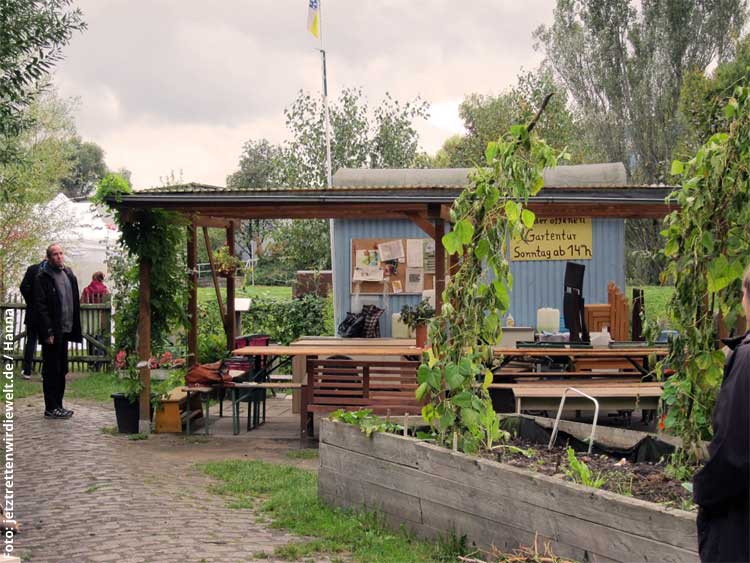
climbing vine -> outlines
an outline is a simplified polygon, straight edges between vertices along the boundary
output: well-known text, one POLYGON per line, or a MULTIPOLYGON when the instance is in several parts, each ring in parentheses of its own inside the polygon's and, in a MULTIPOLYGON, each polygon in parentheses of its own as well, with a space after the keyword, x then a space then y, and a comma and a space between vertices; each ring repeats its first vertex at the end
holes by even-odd
POLYGON ((728 131, 713 135, 688 162, 674 161, 671 174, 681 177, 683 185, 669 196, 681 207, 665 219, 665 229, 662 233, 666 238, 664 253, 669 261, 662 281, 673 281, 676 290, 669 306, 678 335, 672 342, 668 357, 656 366, 662 376, 668 368, 675 372, 665 383, 664 399, 668 409, 662 425, 682 437, 683 447, 678 454, 678 461, 693 464, 699 459, 699 441, 711 437, 710 418, 722 378, 724 355, 717 347, 717 315, 721 316, 728 326, 734 326, 741 311, 741 278, 750 258, 750 87, 737 88, 725 109, 725 115, 729 121, 728 131))
POLYGON ((121 234, 119 242, 121 249, 118 257, 109 261, 120 290, 115 296, 116 316, 115 340, 117 347, 135 352, 135 337, 137 333, 139 292, 138 277, 138 261, 145 258, 151 262, 151 327, 152 345, 158 353, 165 345, 174 326, 185 325, 187 320, 186 306, 187 282, 185 259, 183 250, 185 246, 185 223, 177 214, 159 209, 138 209, 126 217, 124 211, 115 205, 123 196, 133 192, 127 180, 116 174, 110 174, 101 180, 94 198, 95 203, 107 206, 113 214, 121 234))
POLYGON ((451 210, 452 231, 444 236, 442 241, 447 253, 459 256, 459 265, 445 291, 441 314, 430 325, 431 347, 418 371, 417 399, 430 398, 422 410, 422 416, 435 430, 441 442, 447 445, 455 438, 463 451, 471 452, 483 447, 489 448, 502 435, 487 389, 492 380, 493 347, 502 336, 502 319, 509 307, 509 295, 513 282, 508 259, 508 246, 512 237, 521 236, 534 225, 535 215, 525 204, 543 187, 543 168, 556 166, 559 156, 531 131, 549 98, 530 125, 516 125, 500 140, 488 144, 486 151, 487 166, 473 171, 470 186, 455 200, 451 210))

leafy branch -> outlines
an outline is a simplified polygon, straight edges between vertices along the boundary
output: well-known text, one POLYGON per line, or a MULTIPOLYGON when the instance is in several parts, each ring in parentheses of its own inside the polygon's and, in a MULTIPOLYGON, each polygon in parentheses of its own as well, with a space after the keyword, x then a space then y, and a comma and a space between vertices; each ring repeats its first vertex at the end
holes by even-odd
POLYGON ((526 207, 529 198, 543 188, 543 168, 555 166, 560 155, 531 132, 551 95, 548 95, 530 125, 514 125, 503 138, 488 144, 485 154, 487 166, 473 170, 470 186, 455 200, 450 212, 453 229, 441 240, 447 253, 458 257, 459 265, 443 295, 442 313, 429 325, 432 347, 418 371, 417 399, 429 398, 430 402, 423 407, 422 416, 436 431, 440 442, 447 445, 457 436, 460 448, 468 452, 476 451, 482 445, 490 447, 502 435, 492 421, 496 418, 487 389, 492 380, 493 346, 502 336, 501 319, 508 310, 513 281, 509 266, 508 251, 510 239, 524 235, 534 224, 535 214, 526 207))

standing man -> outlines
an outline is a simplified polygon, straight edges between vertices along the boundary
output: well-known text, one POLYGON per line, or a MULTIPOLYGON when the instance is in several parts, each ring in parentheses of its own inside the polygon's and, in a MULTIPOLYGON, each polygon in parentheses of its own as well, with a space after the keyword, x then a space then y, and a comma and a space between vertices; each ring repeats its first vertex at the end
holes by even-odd
POLYGON ((38 334, 42 344, 43 367, 42 371, 45 406, 44 417, 57 419, 70 418, 74 412, 62 407, 65 388, 65 378, 68 371, 68 341, 81 342, 82 338, 78 284, 75 276, 70 269, 64 266, 64 253, 61 246, 56 243, 47 248, 47 263, 41 267, 34 284, 34 297, 38 334))
POLYGON ((22 378, 31 380, 33 358, 35 353, 38 339, 35 319, 36 315, 34 308, 33 290, 34 286, 34 281, 39 272, 41 267, 47 262, 44 260, 38 264, 34 264, 28 267, 21 283, 20 288, 21 293, 26 303, 26 311, 24 322, 26 325, 26 339, 24 349, 24 355, 22 367, 22 378))
MULTIPOLYGON (((750 330, 745 336, 735 340, 736 347, 727 360, 723 381, 712 416, 714 435, 708 448, 710 457, 704 466, 693 478, 694 500, 699 506, 697 526, 701 562, 750 562, 750 330)), ((746 320, 750 329, 750 267, 743 278, 743 306, 746 320)))

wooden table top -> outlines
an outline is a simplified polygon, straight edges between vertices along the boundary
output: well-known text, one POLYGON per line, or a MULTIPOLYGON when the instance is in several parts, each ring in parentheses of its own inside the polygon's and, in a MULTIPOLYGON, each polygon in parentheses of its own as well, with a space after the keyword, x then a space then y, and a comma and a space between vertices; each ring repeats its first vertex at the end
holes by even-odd
POLYGON ((579 358, 645 358, 653 354, 663 356, 668 354, 669 350, 667 347, 643 347, 621 348, 566 348, 562 347, 558 348, 499 348, 493 348, 494 356, 513 356, 518 357, 522 356, 531 357, 568 356, 579 358))
POLYGON ((288 346, 275 345, 271 346, 252 346, 240 348, 233 351, 233 355, 254 356, 328 356, 335 355, 358 356, 392 356, 421 355, 423 349, 412 346, 383 345, 379 346, 342 344, 338 345, 300 345, 295 344, 288 346))
POLYGON ((380 338, 346 338, 331 336, 304 336, 299 339, 291 343, 291 346, 348 346, 352 345, 357 346, 415 346, 417 341, 413 338, 390 338, 386 337, 380 338))

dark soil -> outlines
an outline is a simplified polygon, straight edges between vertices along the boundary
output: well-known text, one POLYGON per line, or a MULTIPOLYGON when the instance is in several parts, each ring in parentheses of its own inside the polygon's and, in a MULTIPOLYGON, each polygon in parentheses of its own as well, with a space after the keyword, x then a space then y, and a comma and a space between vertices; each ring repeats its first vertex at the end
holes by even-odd
MULTIPOLYGON (((664 463, 632 463, 605 455, 579 453, 575 456, 588 466, 594 478, 601 477, 605 479, 602 489, 644 500, 687 510, 693 509, 692 494, 680 481, 666 476, 664 463)), ((568 481, 574 480, 564 473, 569 466, 566 448, 554 447, 549 451, 545 445, 537 444, 525 439, 516 437, 510 440, 508 444, 493 450, 494 457, 497 461, 518 467, 561 478, 568 481), (524 450, 530 457, 520 452, 516 448, 524 450)))

